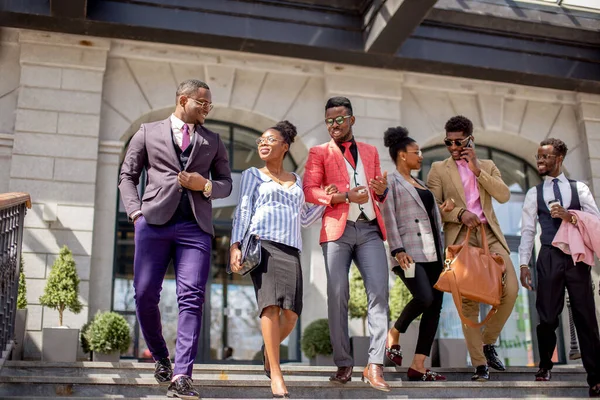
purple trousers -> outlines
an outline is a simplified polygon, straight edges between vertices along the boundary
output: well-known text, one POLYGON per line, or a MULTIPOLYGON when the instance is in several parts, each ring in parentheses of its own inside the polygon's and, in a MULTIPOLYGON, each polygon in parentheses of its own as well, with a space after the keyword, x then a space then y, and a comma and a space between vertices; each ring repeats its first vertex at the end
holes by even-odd
POLYGON ((168 349, 163 336, 160 313, 158 305, 163 282, 170 260, 173 259, 176 282, 176 290, 179 312, 177 334, 174 375, 181 374, 192 377, 193 365, 197 352, 206 284, 210 267, 212 237, 200 229, 196 221, 185 221, 164 225, 149 225, 142 215, 135 224, 134 286, 135 292, 136 312, 142 334, 154 359, 158 360, 169 356, 168 349))

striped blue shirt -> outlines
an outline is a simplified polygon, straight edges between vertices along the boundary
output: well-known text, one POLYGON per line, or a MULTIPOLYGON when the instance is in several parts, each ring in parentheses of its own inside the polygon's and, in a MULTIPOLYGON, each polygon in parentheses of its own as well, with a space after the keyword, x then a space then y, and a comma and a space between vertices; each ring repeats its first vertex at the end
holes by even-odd
POLYGON ((231 243, 242 242, 247 230, 251 234, 258 235, 261 239, 273 241, 293 247, 301 251, 302 247, 301 232, 301 226, 306 227, 313 223, 322 217, 325 207, 306 203, 300 177, 294 173, 296 180, 295 184, 288 188, 281 186, 256 168, 252 167, 242 172, 240 194, 234 216, 231 243))

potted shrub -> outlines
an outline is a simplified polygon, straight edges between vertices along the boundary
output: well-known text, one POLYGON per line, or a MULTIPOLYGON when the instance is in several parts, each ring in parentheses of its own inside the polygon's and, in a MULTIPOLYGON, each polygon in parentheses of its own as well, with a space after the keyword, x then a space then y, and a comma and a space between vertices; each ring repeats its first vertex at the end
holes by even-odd
POLYGON ((22 256, 20 259, 20 269, 18 286, 17 307, 17 311, 15 317, 15 329, 14 333, 15 341, 15 346, 13 350, 11 358, 14 360, 21 360, 23 357, 24 341, 25 341, 28 311, 27 309, 26 284, 25 276, 23 271, 24 265, 22 256))
POLYGON ((311 365, 328 365, 326 366, 334 365, 332 355, 333 351, 330 339, 329 325, 327 319, 317 319, 309 324, 304 331, 301 340, 301 348, 304 354, 309 360, 311 365))
POLYGON ((58 311, 59 319, 59 327, 43 328, 42 360, 46 361, 67 362, 76 362, 79 329, 70 329, 62 324, 64 311, 68 310, 76 314, 82 310, 82 304, 79 299, 79 284, 80 280, 77 274, 76 265, 71 252, 67 246, 62 246, 59 255, 52 267, 42 295, 39 299, 41 305, 58 311))
POLYGON ((368 363, 368 354, 370 346, 370 338, 367 334, 366 329, 366 323, 368 312, 368 300, 362 277, 357 267, 352 264, 349 283, 349 293, 348 314, 351 319, 361 319, 362 325, 362 336, 352 336, 350 339, 351 349, 355 366, 366 366, 368 363))
POLYGON ((100 312, 94 317, 85 333, 84 337, 87 340, 87 344, 93 355, 93 361, 118 362, 121 354, 128 350, 131 341, 130 328, 125 318, 120 314, 113 312, 100 312))

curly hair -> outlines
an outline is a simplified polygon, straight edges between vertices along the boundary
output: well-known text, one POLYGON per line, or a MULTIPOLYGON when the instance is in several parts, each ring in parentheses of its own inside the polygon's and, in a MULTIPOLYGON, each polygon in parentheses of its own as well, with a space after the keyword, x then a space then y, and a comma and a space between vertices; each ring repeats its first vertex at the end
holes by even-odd
POLYGON ((389 148, 389 153, 395 164, 397 162, 398 152, 401 151, 406 151, 407 145, 417 142, 415 140, 408 136, 409 133, 407 129, 401 126, 396 127, 391 127, 387 129, 384 133, 384 145, 389 148))
POLYGON ((554 150, 554 153, 561 156, 565 157, 568 151, 568 149, 566 145, 562 140, 554 138, 548 138, 540 142, 540 146, 552 145, 554 150))
POLYGON ((446 133, 451 132, 463 132, 465 136, 473 136, 473 123, 467 118, 461 115, 459 115, 451 118, 447 121, 445 125, 445 129, 446 133))
POLYGON ((274 126, 270 128, 279 132, 283 138, 285 142, 289 145, 294 142, 295 138, 297 135, 297 130, 295 126, 287 120, 284 120, 279 122, 274 126))

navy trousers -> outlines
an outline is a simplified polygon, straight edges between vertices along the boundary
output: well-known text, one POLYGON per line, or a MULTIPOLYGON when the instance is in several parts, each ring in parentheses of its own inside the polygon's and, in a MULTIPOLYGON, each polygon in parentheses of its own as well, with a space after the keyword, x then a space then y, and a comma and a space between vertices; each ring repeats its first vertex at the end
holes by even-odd
POLYGON ((197 352, 206 284, 210 267, 212 237, 200 229, 196 221, 183 221, 160 225, 149 225, 142 215, 135 224, 134 281, 136 311, 142 334, 154 359, 158 360, 169 356, 168 349, 163 336, 159 307, 160 293, 169 262, 173 260, 176 282, 176 291, 179 310, 174 375, 183 374, 191 377, 193 365, 197 352))

